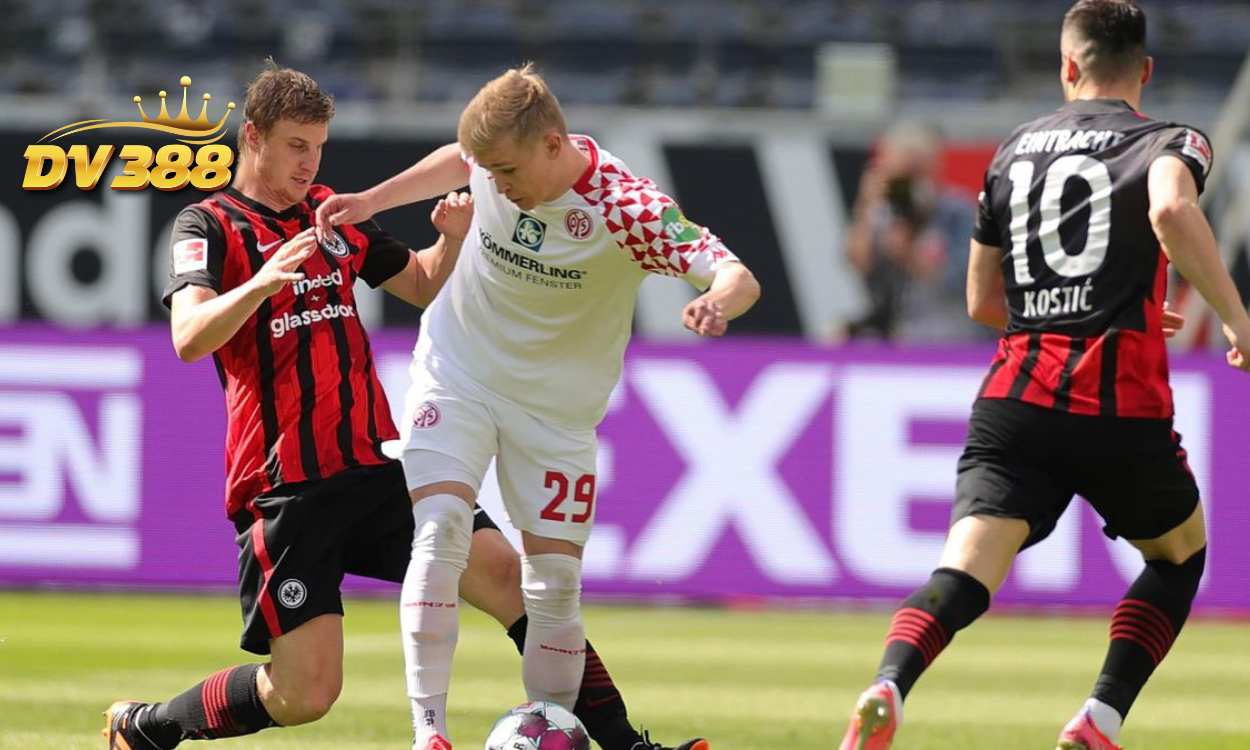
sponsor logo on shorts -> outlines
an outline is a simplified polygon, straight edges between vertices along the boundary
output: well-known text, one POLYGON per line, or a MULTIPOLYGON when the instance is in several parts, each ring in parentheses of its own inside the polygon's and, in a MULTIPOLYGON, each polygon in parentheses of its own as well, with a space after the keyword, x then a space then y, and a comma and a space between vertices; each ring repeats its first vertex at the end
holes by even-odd
POLYGON ((413 424, 415 428, 426 429, 436 426, 441 420, 441 415, 436 405, 431 402, 424 402, 415 411, 413 419, 413 424))
POLYGON ((564 222, 566 230, 571 237, 579 240, 587 238, 591 234, 592 226, 592 222, 589 215, 585 211, 575 208, 570 210, 565 214, 564 222))
POLYGON ((288 579, 281 584, 279 588, 279 599, 283 606, 289 609, 296 609, 302 605, 305 601, 307 596, 307 591, 305 585, 300 581, 296 579, 288 579))

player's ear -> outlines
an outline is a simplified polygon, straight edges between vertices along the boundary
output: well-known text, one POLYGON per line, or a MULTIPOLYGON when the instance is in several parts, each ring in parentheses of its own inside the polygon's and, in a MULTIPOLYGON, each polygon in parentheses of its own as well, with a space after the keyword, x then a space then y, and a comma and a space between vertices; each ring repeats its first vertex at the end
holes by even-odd
POLYGON ((1061 71, 1061 78, 1064 83, 1069 84, 1075 84, 1079 77, 1079 69, 1074 58, 1070 54, 1062 54, 1061 71))
POLYGON ((555 158, 559 155, 563 145, 563 140, 559 133, 555 132, 549 132, 543 139, 544 152, 548 158, 555 158))
POLYGON ((1144 59, 1141 83, 1144 87, 1152 78, 1153 74, 1154 62, 1153 57, 1147 56, 1144 59))
POLYGON ((252 120, 247 120, 244 124, 245 133, 244 138, 250 150, 258 148, 261 140, 261 133, 252 120))

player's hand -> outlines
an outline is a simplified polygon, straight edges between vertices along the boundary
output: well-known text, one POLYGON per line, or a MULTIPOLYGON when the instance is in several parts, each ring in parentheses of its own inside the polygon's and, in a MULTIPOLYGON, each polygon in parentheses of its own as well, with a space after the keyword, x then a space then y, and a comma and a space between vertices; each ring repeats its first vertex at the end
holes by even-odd
POLYGON ((335 194, 319 205, 316 212, 316 233, 319 241, 323 241, 330 233, 333 227, 342 224, 354 224, 369 220, 376 211, 364 193, 348 193, 344 194, 335 194))
POLYGON ((473 215, 474 206, 472 196, 467 193, 458 193, 453 191, 444 198, 440 200, 431 213, 431 220, 435 228, 448 239, 462 242, 469 230, 473 215))
POLYGON ((251 283, 267 297, 274 295, 289 283, 303 280, 305 275, 295 270, 317 250, 318 242, 314 228, 309 227, 301 232, 277 249, 252 279, 251 283))
POLYGON ((1226 323, 1223 327, 1224 334, 1231 344, 1231 348, 1226 354, 1226 359, 1229 365, 1246 372, 1250 372, 1250 336, 1239 336, 1226 323))
POLYGON ((1179 313, 1170 310, 1167 302, 1165 301, 1163 306, 1162 319, 1162 328, 1164 337, 1169 339, 1174 337, 1185 326, 1185 318, 1179 313))
POLYGON ((727 331, 728 322, 719 304, 704 297, 699 297, 688 304, 683 311, 682 320, 685 327, 703 337, 723 337, 727 331))

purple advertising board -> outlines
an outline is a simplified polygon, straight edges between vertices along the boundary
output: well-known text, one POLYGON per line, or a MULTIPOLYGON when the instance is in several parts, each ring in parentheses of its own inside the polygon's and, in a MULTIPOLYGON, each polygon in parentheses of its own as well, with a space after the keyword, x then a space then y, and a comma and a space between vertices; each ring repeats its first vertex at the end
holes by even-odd
MULTIPOLYGON (((585 559, 587 595, 710 601, 895 599, 925 580, 939 557, 967 412, 992 352, 986 349, 823 348, 793 340, 732 338, 687 346, 634 343, 602 427, 596 525, 585 559)), ((0 329, 0 585, 184 589, 233 587, 235 576, 234 531, 224 516, 224 406, 212 362, 182 364, 173 353, 167 328, 80 332, 29 324, 0 329)), ((1225 366, 1217 353, 1173 358, 1177 421, 1204 496, 1211 539, 1208 570, 1197 604, 1205 609, 1250 614, 1250 447, 1243 416, 1250 413, 1250 378, 1225 366)), ((1117 600, 1140 569, 1140 558, 1126 542, 1107 540, 1090 510, 1077 502, 1048 541, 1021 556, 998 600, 1025 605, 1107 606, 1117 600)), ((386 331, 374 336, 378 366, 393 405, 401 403, 413 333, 386 331)), ((493 475, 483 488, 481 502, 506 526, 493 475)), ((388 585, 352 580, 356 590, 394 590, 388 585)))

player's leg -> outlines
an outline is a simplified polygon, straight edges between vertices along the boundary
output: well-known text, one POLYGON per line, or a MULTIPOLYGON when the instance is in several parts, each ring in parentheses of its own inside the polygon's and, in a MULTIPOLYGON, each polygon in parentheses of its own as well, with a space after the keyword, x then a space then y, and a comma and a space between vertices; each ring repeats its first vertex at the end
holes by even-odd
POLYGON ((1122 445, 1125 453, 1139 455, 1133 462, 1112 460, 1106 464, 1115 467, 1083 492, 1107 522, 1107 533, 1125 537, 1143 553, 1144 567, 1113 612, 1108 653, 1089 699, 1061 733, 1058 746, 1066 750, 1116 746, 1124 720, 1143 687, 1173 645, 1187 619, 1205 567, 1207 537, 1197 486, 1186 464, 1180 442, 1167 423, 1154 424, 1133 424, 1101 441, 1106 445, 1122 445))
MULTIPOLYGON (((409 564, 401 592, 400 616, 409 696, 412 704, 415 749, 437 748, 449 738, 446 713, 453 657, 458 638, 459 624, 458 606, 460 577, 466 567, 470 549, 472 510, 476 494, 475 488, 462 482, 440 481, 421 484, 411 491, 415 527, 409 564)), ((422 450, 405 453, 405 459, 430 465, 422 450)))
MULTIPOLYGON (((183 740, 219 739, 249 735, 273 726, 293 726, 318 720, 328 712, 338 696, 342 685, 342 616, 335 613, 314 618, 272 641, 272 659, 266 664, 245 664, 222 670, 166 702, 149 705, 137 704, 128 718, 129 727, 115 730, 135 750, 174 748, 183 740)), ((111 719, 110 724, 122 722, 123 708, 111 719)), ((110 737, 110 747, 125 747, 115 742, 119 737, 110 737)))
POLYGON ((574 707, 585 668, 585 631, 580 609, 582 545, 568 540, 542 536, 523 531, 524 554, 521 559, 521 588, 528 620, 526 641, 523 651, 523 680, 529 700, 558 703, 571 711, 574 707))
MULTIPOLYGON (((520 653, 524 653, 528 624, 521 592, 520 556, 480 505, 475 511, 474 529, 468 566, 461 578, 460 593, 464 600, 493 617, 504 627, 520 653)), ((585 666, 574 712, 586 727, 592 739, 604 750, 664 750, 663 746, 653 743, 634 728, 628 717, 626 705, 611 676, 591 643, 587 639, 585 666)), ((683 750, 705 750, 707 744, 699 738, 680 745, 683 750)))
POLYGON ((905 699, 921 674, 929 667, 958 631, 967 627, 988 609, 992 597, 1001 586, 1010 570, 1011 563, 1029 535, 1029 525, 1023 519, 985 515, 972 515, 960 519, 951 527, 938 565, 926 583, 907 597, 893 616, 877 677, 878 681, 890 681, 897 687, 901 698, 905 699))
POLYGON ((974 407, 964 452, 960 460, 952 524, 938 565, 927 582, 906 598, 892 619, 875 683, 860 695, 841 746, 845 750, 873 750, 888 748, 902 719, 902 703, 922 673, 928 668, 956 634, 987 611, 993 594, 1000 588, 1018 551, 1047 537, 1070 500, 1073 493, 1022 456, 1035 456, 1051 422, 1042 409, 1012 402, 982 400, 974 407))
POLYGON ((326 481, 305 484, 293 492, 258 497, 236 522, 240 551, 240 597, 245 624, 240 646, 253 653, 272 656, 270 663, 239 665, 219 672, 165 703, 128 705, 110 709, 108 736, 111 747, 138 750, 174 747, 184 739, 218 739, 248 735, 272 726, 288 726, 317 720, 329 710, 340 692, 342 680, 342 604, 339 591, 343 573, 338 547, 342 531, 353 523, 352 506, 342 509, 332 500, 369 472, 361 468, 326 481))
POLYGON ((939 564, 926 583, 905 599, 893 616, 875 682, 860 695, 842 745, 843 750, 872 750, 889 747, 895 732, 902 721, 902 704, 916 681, 946 647, 957 632, 968 626, 988 609, 992 595, 1001 585, 1015 556, 1028 535, 1028 524, 1021 519, 975 515, 962 518, 952 526, 939 564))
POLYGON ((593 429, 572 430, 541 421, 508 402, 500 401, 491 406, 499 418, 499 449, 496 465, 501 492, 510 520, 522 533, 521 590, 528 621, 523 656, 523 678, 529 700, 546 700, 573 710, 585 669, 585 632, 580 609, 582 549, 594 524, 597 440, 593 429))
POLYGON ((479 391, 469 382, 438 382, 418 364, 412 370, 414 380, 406 397, 406 417, 401 429, 402 461, 406 485, 413 503, 414 532, 410 556, 401 592, 400 617, 408 690, 412 706, 415 750, 450 747, 446 708, 453 658, 459 634, 459 584, 470 553, 473 509, 477 493, 497 444, 495 422, 479 391))
POLYGON ((460 580, 460 596, 469 604, 492 617, 506 629, 524 618, 525 611, 520 589, 520 556, 483 508, 479 506, 474 510, 472 539, 468 564, 460 580))

